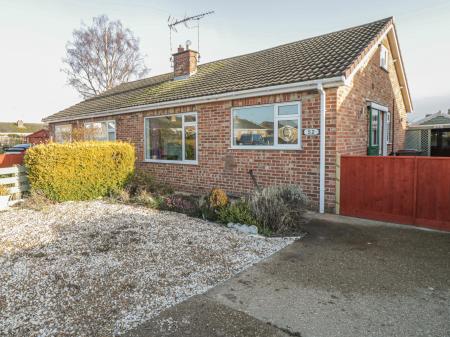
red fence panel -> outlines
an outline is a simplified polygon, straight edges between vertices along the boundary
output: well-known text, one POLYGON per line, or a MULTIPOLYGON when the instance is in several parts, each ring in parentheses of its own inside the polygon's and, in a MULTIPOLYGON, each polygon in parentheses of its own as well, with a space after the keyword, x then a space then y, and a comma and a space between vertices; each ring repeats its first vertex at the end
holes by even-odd
POLYGON ((417 197, 416 224, 444 230, 450 230, 450 158, 438 157, 431 157, 427 158, 417 158, 417 184, 416 191, 417 197))
POLYGON ((23 164, 23 162, 24 154, 0 154, 0 168, 13 166, 14 165, 19 165, 23 164))
POLYGON ((450 158, 416 157, 380 157, 342 156, 341 161, 340 194, 340 213, 344 215, 429 227, 446 230, 450 230, 450 158))

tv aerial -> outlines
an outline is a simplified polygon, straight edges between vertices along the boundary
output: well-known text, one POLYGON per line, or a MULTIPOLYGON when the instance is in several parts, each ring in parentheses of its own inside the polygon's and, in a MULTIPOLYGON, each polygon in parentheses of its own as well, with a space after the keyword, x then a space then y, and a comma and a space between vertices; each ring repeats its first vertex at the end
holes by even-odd
MULTIPOLYGON (((173 54, 172 39, 172 32, 178 33, 177 26, 182 24, 188 29, 197 29, 197 51, 200 59, 200 20, 204 18, 205 16, 210 15, 214 13, 214 11, 209 11, 203 13, 191 16, 186 16, 182 19, 177 19, 169 15, 168 22, 169 32, 170 52, 171 56, 173 54), (196 22, 196 24, 190 25, 192 22, 196 22)), ((192 43, 189 39, 186 42, 187 49, 192 43)))

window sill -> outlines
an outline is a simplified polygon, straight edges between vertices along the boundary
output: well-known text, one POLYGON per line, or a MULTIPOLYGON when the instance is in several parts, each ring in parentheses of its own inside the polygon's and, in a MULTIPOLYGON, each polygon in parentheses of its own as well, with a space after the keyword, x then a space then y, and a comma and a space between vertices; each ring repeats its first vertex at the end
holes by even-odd
POLYGON ((297 146, 289 146, 285 147, 281 146, 238 146, 232 146, 227 149, 231 150, 253 150, 255 151, 262 150, 291 151, 301 151, 303 147, 295 145, 297 146))
POLYGON ((146 159, 141 162, 146 163, 161 163, 165 164, 190 165, 198 165, 198 161, 184 161, 166 160, 156 160, 146 159))

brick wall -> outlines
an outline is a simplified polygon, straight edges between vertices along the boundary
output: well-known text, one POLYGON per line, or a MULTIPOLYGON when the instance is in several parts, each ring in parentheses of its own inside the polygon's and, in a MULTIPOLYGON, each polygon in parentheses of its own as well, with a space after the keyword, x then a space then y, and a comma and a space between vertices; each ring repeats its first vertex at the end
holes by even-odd
MULTIPOLYGON (((195 193, 203 193, 214 187, 219 187, 234 195, 239 195, 251 191, 254 187, 248 171, 252 169, 259 184, 263 186, 274 184, 294 183, 301 186, 311 199, 314 207, 318 207, 319 187, 319 136, 306 136, 302 134, 302 150, 253 150, 231 149, 231 107, 298 101, 302 101, 302 128, 320 128, 320 98, 317 91, 301 92, 218 102, 98 118, 97 120, 116 119, 117 139, 135 143, 137 154, 137 166, 153 173, 156 179, 166 183, 179 190, 195 193), (144 162, 144 117, 170 114, 184 112, 198 112, 198 165, 155 163, 144 162)), ((326 90, 326 107, 327 111, 326 128, 326 209, 334 212, 336 196, 336 154, 356 154, 365 155, 367 151, 368 125, 367 99, 388 106, 392 112, 392 104, 395 99, 395 149, 402 148, 406 123, 406 113, 392 61, 388 73, 379 67, 379 51, 377 51, 364 67, 358 72, 350 86, 330 89, 326 90)), ((72 123, 75 127, 82 124, 85 120, 72 123)))
MULTIPOLYGON (((338 115, 337 126, 338 130, 337 143, 337 152, 341 154, 367 155, 368 135, 369 115, 367 107, 367 102, 372 101, 388 107, 391 112, 391 118, 394 128, 394 151, 403 148, 407 123, 406 110, 400 88, 393 60, 389 52, 389 70, 388 72, 381 68, 379 63, 380 51, 379 47, 366 65, 361 68, 355 76, 351 85, 346 87, 340 87, 338 90, 338 115)), ((384 45, 389 49, 388 41, 384 41, 384 45)), ((392 150, 392 145, 388 149, 388 155, 392 150)))
MULTIPOLYGON (((253 150, 231 149, 231 107, 287 102, 292 101, 302 101, 302 128, 319 128, 320 99, 317 91, 312 91, 219 102, 114 116, 72 122, 74 128, 80 126, 87 121, 116 119, 117 139, 133 142, 136 146, 137 166, 153 173, 158 180, 167 183, 176 189, 194 193, 203 193, 214 187, 220 187, 232 194, 239 195, 251 191, 254 187, 248 171, 252 169, 260 186, 278 184, 295 183, 301 185, 312 201, 314 206, 318 206, 319 166, 319 136, 302 136, 302 150, 253 150), (144 162, 144 117, 193 111, 198 112, 198 165, 155 163, 144 162)), ((336 89, 327 89, 327 107, 328 111, 327 124, 327 174, 330 178, 334 175, 336 106, 336 89)), ((328 202, 327 207, 331 210, 334 206, 334 181, 328 178, 326 195, 328 202)))

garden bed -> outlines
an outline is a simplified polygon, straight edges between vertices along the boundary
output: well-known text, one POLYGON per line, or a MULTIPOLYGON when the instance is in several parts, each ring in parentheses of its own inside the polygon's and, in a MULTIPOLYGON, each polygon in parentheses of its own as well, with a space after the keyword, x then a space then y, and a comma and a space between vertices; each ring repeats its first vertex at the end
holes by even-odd
POLYGON ((87 202, 68 202, 49 206, 41 211, 14 209, 0 213, 0 317, 0 335, 25 336, 51 336, 62 335, 85 336, 105 336, 118 335, 152 317, 162 310, 191 296, 202 292, 291 243, 293 239, 281 238, 266 238, 244 235, 216 224, 181 214, 101 201, 87 202))

